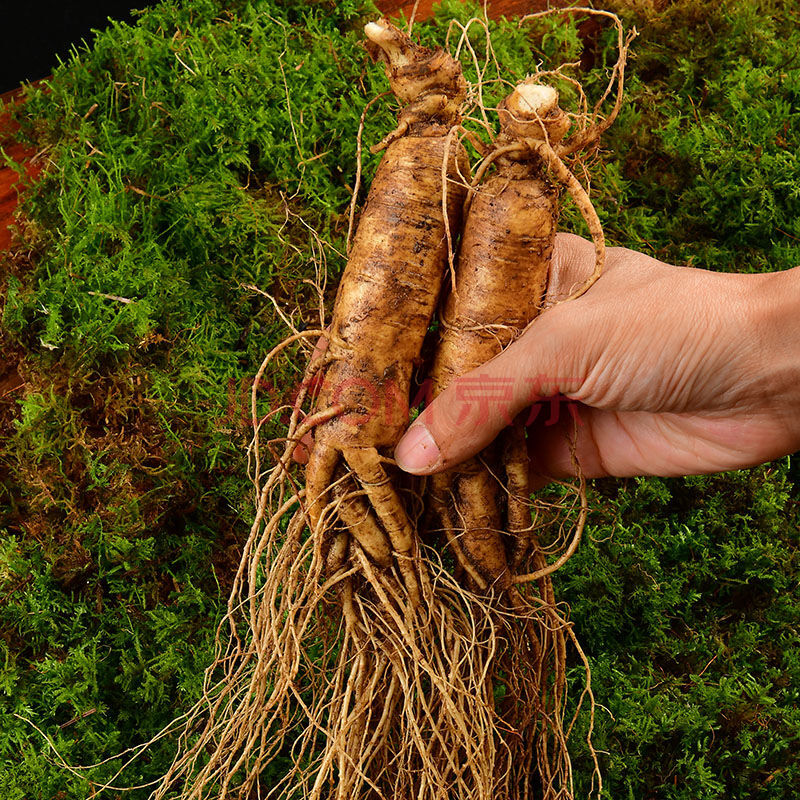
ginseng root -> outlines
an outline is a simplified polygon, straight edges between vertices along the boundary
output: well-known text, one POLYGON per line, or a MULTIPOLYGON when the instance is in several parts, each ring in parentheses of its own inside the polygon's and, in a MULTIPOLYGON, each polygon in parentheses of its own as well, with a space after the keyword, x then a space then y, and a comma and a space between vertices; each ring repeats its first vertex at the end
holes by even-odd
POLYGON ((396 128, 380 145, 386 149, 364 206, 336 299, 324 357, 314 357, 306 377, 317 377, 319 389, 305 424, 295 403, 285 446, 271 472, 261 475, 257 423, 254 447, 257 512, 217 645, 216 663, 207 673, 203 699, 185 718, 181 752, 154 796, 159 799, 177 787, 181 799, 267 796, 319 800, 362 798, 491 799, 494 785, 494 684, 483 668, 488 655, 498 650, 498 633, 489 608, 479 600, 464 602, 463 590, 435 557, 421 560, 415 519, 388 457, 407 424, 410 377, 438 299, 450 243, 456 238, 469 179, 468 163, 455 135, 465 88, 458 63, 442 51, 420 48, 401 32, 383 21, 366 26, 370 50, 385 62, 392 88, 405 105, 396 128), (315 437, 303 489, 291 461, 292 449, 310 429, 315 437), (283 758, 282 778, 272 786, 263 783, 269 763, 283 758))
MULTIPOLYGON (((413 527, 381 462, 380 451, 390 452, 407 425, 411 373, 436 306, 448 258, 446 229, 458 231, 465 188, 458 175, 468 175, 466 156, 452 135, 466 90, 459 64, 441 50, 432 51, 419 47, 393 26, 380 22, 365 26, 372 53, 386 62, 388 78, 397 97, 406 103, 396 130, 386 139, 386 148, 363 210, 335 302, 324 367, 324 384, 316 403, 317 410, 343 404, 345 412, 315 429, 313 450, 308 464, 306 504, 313 529, 318 525, 334 470, 342 458, 355 473, 368 496, 375 517, 373 530, 382 529, 396 558, 397 566, 412 603, 420 604, 423 578, 413 527)), ((349 531, 358 540, 358 529, 349 531)))
MULTIPOLYGON (((563 722, 566 681, 566 622, 558 615, 549 575, 538 580, 539 598, 524 596, 516 586, 515 572, 531 558, 537 569, 545 567, 545 558, 534 533, 528 477, 527 445, 523 420, 516 420, 501 437, 500 448, 492 447, 452 469, 431 477, 430 502, 468 588, 497 597, 498 625, 504 628, 507 643, 495 660, 507 688, 501 710, 505 729, 515 733, 504 738, 497 791, 516 798, 532 762, 537 766, 544 798, 556 798, 569 791, 571 776, 563 722)), ((442 330, 431 373, 434 397, 462 376, 499 354, 539 314, 546 290, 563 184, 584 213, 597 245, 597 275, 603 267, 604 247, 602 230, 586 195, 556 153, 572 122, 559 107, 555 89, 527 80, 500 104, 501 129, 492 154, 483 162, 494 170, 482 169, 470 201, 458 257, 456 280, 441 312, 442 330)), ((475 415, 511 394, 511 386, 482 384, 479 377, 461 385, 465 406, 475 415)))

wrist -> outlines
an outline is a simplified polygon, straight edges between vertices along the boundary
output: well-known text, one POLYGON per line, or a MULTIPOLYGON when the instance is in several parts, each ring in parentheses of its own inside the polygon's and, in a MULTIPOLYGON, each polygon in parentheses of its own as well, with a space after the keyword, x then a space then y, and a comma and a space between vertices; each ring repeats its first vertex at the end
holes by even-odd
POLYGON ((753 318, 762 347, 763 358, 760 369, 765 399, 776 419, 787 432, 787 452, 800 449, 800 266, 789 270, 752 277, 757 279, 759 284, 750 301, 754 310, 753 318))

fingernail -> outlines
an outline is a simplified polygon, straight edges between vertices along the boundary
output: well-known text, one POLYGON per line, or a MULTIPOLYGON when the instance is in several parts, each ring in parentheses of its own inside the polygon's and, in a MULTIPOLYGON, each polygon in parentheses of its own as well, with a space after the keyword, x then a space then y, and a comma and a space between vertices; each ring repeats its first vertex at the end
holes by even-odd
POLYGON ((429 431, 422 423, 412 425, 397 445, 395 451, 395 459, 402 470, 413 474, 424 474, 439 464, 441 459, 440 451, 429 431))

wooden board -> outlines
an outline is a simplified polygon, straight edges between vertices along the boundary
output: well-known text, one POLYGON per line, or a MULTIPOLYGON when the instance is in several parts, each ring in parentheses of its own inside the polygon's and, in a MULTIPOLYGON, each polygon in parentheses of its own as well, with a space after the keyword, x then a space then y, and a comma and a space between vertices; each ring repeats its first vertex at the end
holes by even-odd
MULTIPOLYGON (((0 253, 9 249, 12 237, 9 227, 13 222, 14 212, 18 203, 18 189, 19 175, 11 166, 7 166, 4 159, 0 166, 0 253)), ((33 161, 34 150, 19 143, 14 136, 19 126, 11 120, 9 112, 5 111, 0 117, 0 144, 6 156, 23 167, 27 175, 35 179, 41 167, 33 161)), ((22 89, 17 89, 0 95, 0 99, 6 106, 17 101, 22 89)))

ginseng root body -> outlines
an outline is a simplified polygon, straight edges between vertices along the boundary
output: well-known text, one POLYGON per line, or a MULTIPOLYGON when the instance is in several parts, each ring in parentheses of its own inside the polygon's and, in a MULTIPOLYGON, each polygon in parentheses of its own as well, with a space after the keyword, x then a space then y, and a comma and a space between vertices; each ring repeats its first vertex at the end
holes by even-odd
MULTIPOLYGON (((479 594, 487 594, 498 610, 497 625, 504 630, 505 645, 495 654, 490 672, 504 688, 505 700, 496 707, 503 744, 497 748, 496 791, 507 797, 526 797, 532 772, 538 775, 543 798, 563 797, 569 786, 569 760, 562 723, 566 682, 566 622, 558 615, 549 576, 538 581, 539 597, 534 600, 522 594, 515 583, 515 572, 530 554, 537 570, 546 566, 535 536, 529 487, 527 446, 522 419, 511 424, 498 443, 462 464, 430 478, 430 513, 452 551, 463 584, 479 594)), ((569 128, 569 120, 559 108, 555 89, 524 82, 500 105, 501 131, 495 144, 494 171, 476 187, 463 228, 455 281, 441 314, 442 330, 431 373, 434 397, 455 381, 468 416, 465 424, 478 424, 489 403, 501 404, 512 396, 512 387, 499 382, 487 384, 475 370, 514 340, 540 312, 545 295, 557 224, 561 187, 550 178, 549 160, 539 151, 539 143, 550 153, 569 128)), ((530 386, 532 401, 537 388, 530 386)))
MULTIPOLYGON (((526 149, 508 152, 495 162, 495 171, 478 186, 470 205, 459 253, 455 287, 448 297, 442 315, 443 327, 431 374, 434 397, 452 383, 500 353, 538 314, 544 297, 557 223, 560 190, 547 176, 545 164, 537 154, 526 149)), ((522 538, 531 527, 527 480, 514 471, 507 496, 500 496, 493 451, 488 451, 432 479, 431 494, 436 514, 469 584, 478 589, 508 590, 512 586, 503 530, 522 538)), ((505 102, 501 114, 503 126, 498 145, 530 137, 552 139, 563 135, 569 122, 558 108, 556 91, 538 85, 522 84, 505 102)), ((501 404, 511 395, 511 387, 501 383, 485 384, 479 375, 460 385, 461 394, 470 415, 469 424, 480 424, 480 414, 490 403, 501 404)), ((517 424, 505 436, 524 440, 524 430, 517 424)), ((521 543, 514 546, 515 553, 524 547, 521 543)))
MULTIPOLYGON (((389 453, 407 426, 410 377, 437 302, 448 257, 448 231, 457 232, 469 169, 465 154, 452 135, 465 87, 458 63, 443 52, 418 47, 392 25, 374 23, 366 27, 374 49, 386 62, 391 85, 400 99, 409 101, 386 149, 366 201, 335 302, 321 390, 315 407, 318 411, 340 406, 342 413, 316 427, 312 454, 307 469, 307 506, 312 528, 316 529, 328 498, 334 471, 342 459, 357 476, 373 509, 358 527, 350 527, 348 533, 371 557, 391 549, 412 602, 420 602, 420 567, 413 528, 381 462, 381 453, 389 453)), ((340 546, 330 568, 337 569, 348 549, 340 546)))

